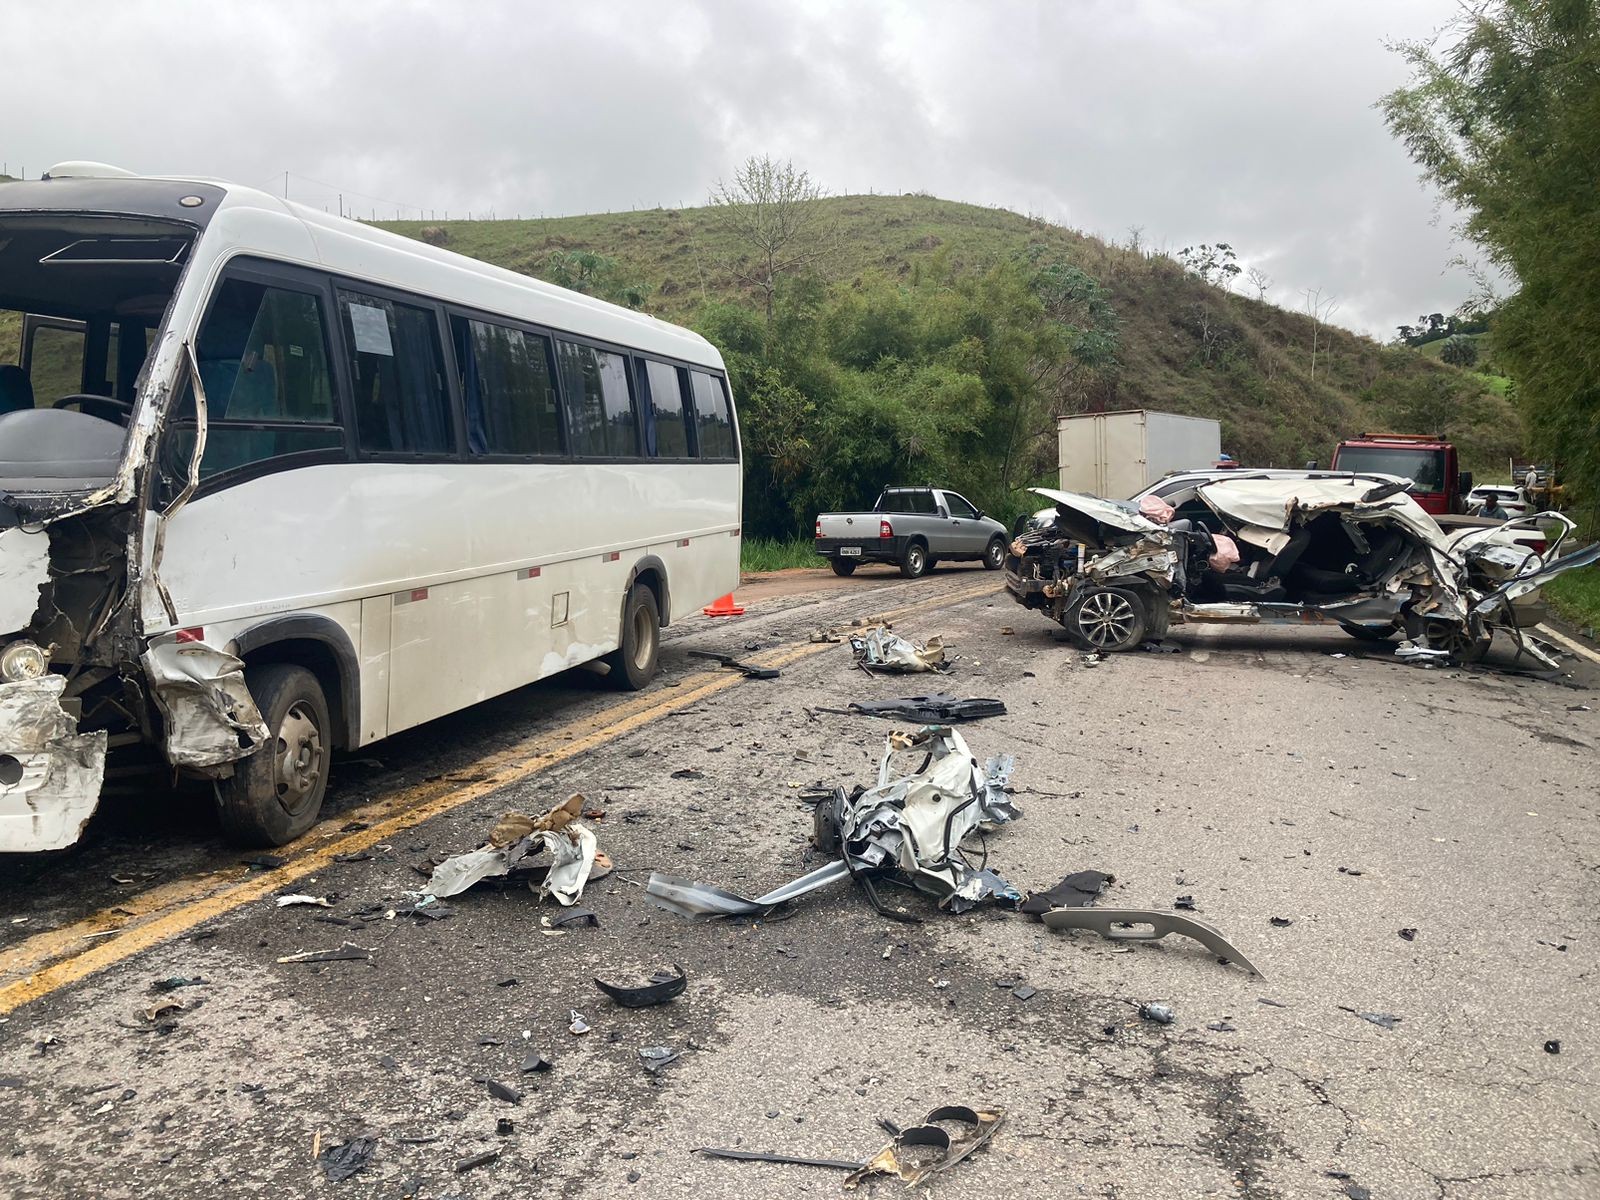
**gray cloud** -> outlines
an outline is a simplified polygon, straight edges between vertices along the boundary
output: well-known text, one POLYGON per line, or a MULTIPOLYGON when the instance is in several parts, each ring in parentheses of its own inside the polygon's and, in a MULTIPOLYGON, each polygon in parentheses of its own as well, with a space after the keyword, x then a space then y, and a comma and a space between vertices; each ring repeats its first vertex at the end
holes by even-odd
POLYGON ((1095 0, 886 0, 882 3, 691 0, 681 3, 280 3, 140 3, 19 6, 8 14, 10 55, 0 82, 0 104, 12 116, 0 157, 33 173, 61 158, 98 158, 152 173, 205 173, 281 190, 306 201, 392 216, 400 205, 435 212, 546 215, 702 202, 712 184, 752 152, 793 158, 833 190, 917 191, 1033 212, 1118 240, 1134 225, 1157 247, 1223 239, 1276 280, 1271 298, 1293 308, 1307 286, 1341 298, 1340 322, 1385 336, 1393 324, 1464 299, 1469 282, 1449 261, 1463 251, 1371 105, 1406 74, 1383 40, 1424 36, 1455 11, 1448 0, 1398 5, 1388 0, 1208 0, 1206 4, 1095 0))

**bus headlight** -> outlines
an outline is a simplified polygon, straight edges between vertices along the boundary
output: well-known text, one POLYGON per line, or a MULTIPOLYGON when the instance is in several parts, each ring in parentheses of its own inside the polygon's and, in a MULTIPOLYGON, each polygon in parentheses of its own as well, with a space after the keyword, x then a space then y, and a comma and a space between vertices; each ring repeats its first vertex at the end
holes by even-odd
POLYGON ((22 639, 11 643, 0 651, 0 678, 7 682, 17 682, 40 678, 45 674, 48 666, 48 653, 33 643, 22 639))

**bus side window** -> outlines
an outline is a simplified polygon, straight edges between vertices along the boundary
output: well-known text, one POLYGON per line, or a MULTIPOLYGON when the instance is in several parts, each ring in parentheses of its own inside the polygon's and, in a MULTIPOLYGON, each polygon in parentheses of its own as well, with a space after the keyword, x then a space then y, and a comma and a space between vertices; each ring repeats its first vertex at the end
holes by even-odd
POLYGON ((452 328, 465 407, 468 448, 472 455, 563 455, 565 446, 550 359, 550 339, 516 329, 462 317, 452 317, 452 328))
POLYGON ((638 430, 628 382, 625 356, 570 342, 557 341, 557 354, 574 454, 581 458, 635 458, 639 456, 638 430))
POLYGON ((681 373, 680 369, 652 360, 643 360, 649 396, 650 418, 646 433, 654 435, 647 448, 652 457, 671 458, 690 458, 681 373))
POLYGON ((733 428, 727 397, 721 379, 697 370, 691 372, 699 454, 701 458, 733 460, 736 456, 733 428))
POLYGON ((343 324, 350 355, 357 443, 364 452, 415 454, 455 454, 455 445, 435 312, 341 289, 338 294, 343 324))
POLYGON ((32 383, 36 407, 50 407, 57 399, 82 392, 82 376, 86 337, 84 327, 70 328, 54 324, 34 323, 30 320, 24 331, 28 342, 23 357, 32 383))

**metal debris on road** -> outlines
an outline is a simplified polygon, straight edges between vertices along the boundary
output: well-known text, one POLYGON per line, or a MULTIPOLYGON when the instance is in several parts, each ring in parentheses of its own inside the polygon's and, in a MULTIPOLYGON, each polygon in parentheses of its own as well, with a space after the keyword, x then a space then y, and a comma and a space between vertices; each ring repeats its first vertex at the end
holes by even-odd
POLYGON ((315 951, 307 951, 277 958, 278 964, 299 963, 322 963, 338 961, 365 961, 371 959, 371 951, 351 943, 343 943, 338 949, 315 951))
POLYGON ((1045 891, 1030 893, 1018 910, 1025 915, 1040 917, 1053 909, 1085 906, 1093 903, 1107 885, 1115 880, 1114 875, 1094 870, 1086 870, 1069 874, 1053 887, 1045 891))
POLYGON ((1364 1020, 1388 1030, 1394 1029, 1403 1018, 1397 1015, 1381 1012, 1372 1012, 1357 1010, 1347 1006, 1339 1005, 1339 1009, 1357 1016, 1364 1020))
POLYGON ((569 1026, 569 1033, 580 1036, 590 1033, 591 1028, 581 1013, 574 1009, 570 1013, 571 1020, 569 1026))
POLYGON ((1052 909, 1041 916, 1044 924, 1055 930, 1092 929, 1108 940, 1126 942, 1156 941, 1175 932, 1199 942, 1219 957, 1242 967, 1259 977, 1263 974, 1216 929, 1199 919, 1159 910, 1084 907, 1052 909))
POLYGON ((325 908, 332 908, 332 902, 326 898, 305 894, 291 894, 277 897, 275 902, 277 907, 281 908, 295 906, 313 906, 325 908))
POLYGON ((1004 1109, 979 1110, 963 1105, 948 1105, 935 1108, 917 1125, 903 1129, 868 1162, 844 1179, 844 1188, 851 1189, 875 1175, 893 1176, 912 1186, 918 1185, 956 1165, 987 1144, 1006 1119, 1004 1109), (947 1126, 956 1126, 954 1134, 947 1126))
POLYGON ((728 655, 715 652, 699 650, 689 650, 689 656, 714 661, 725 667, 739 671, 747 677, 758 679, 774 679, 780 677, 781 672, 777 669, 746 663, 728 655))
POLYGON ((654 1075, 682 1056, 683 1051, 667 1046, 647 1046, 639 1049, 638 1054, 646 1070, 654 1075))
MULTIPOLYGON (((708 884, 653 873, 645 890, 656 904, 685 916, 759 915, 783 902, 847 878, 855 878, 876 898, 872 880, 881 876, 934 895, 945 910, 960 913, 987 899, 1016 905, 1021 894, 992 870, 972 866, 960 846, 972 832, 1015 820, 1020 814, 1007 790, 1013 762, 1009 755, 992 758, 982 769, 961 735, 949 727, 931 726, 912 733, 892 731, 886 739, 876 786, 847 795, 839 788, 817 803, 813 818, 817 848, 839 855, 834 861, 759 897, 751 898, 708 884), (921 764, 903 773, 902 758, 909 755, 921 764)), ((879 912, 894 916, 879 903, 879 912)))
POLYGON ((453 1168, 455 1173, 462 1174, 475 1168, 495 1162, 500 1156, 500 1152, 497 1148, 457 1160, 453 1168))
POLYGON ((728 1148, 698 1147, 692 1153, 738 1161, 757 1162, 787 1165, 796 1165, 852 1171, 862 1170, 866 1164, 850 1161, 807 1157, 728 1148))
POLYGON ((1140 1005, 1138 1012, 1140 1017, 1144 1020, 1163 1025, 1169 1025, 1175 1022, 1175 1012, 1170 1006, 1160 1003, 1146 1003, 1140 1005))
POLYGON ((576 793, 536 818, 515 811, 503 814, 492 830, 488 842, 479 849, 451 857, 436 867, 421 895, 441 899, 465 891, 486 878, 510 875, 526 876, 529 888, 543 897, 552 896, 565 907, 577 903, 596 863, 598 844, 594 832, 579 820, 585 804, 584 795, 576 793), (549 860, 534 860, 540 851, 549 851, 549 860))
POLYGON ((673 971, 658 969, 643 984, 629 985, 611 983, 596 977, 594 983, 616 1003, 627 1008, 642 1008, 666 1003, 684 992, 687 982, 686 974, 681 967, 675 965, 673 971))
MULTIPOLYGON (((884 701, 852 701, 845 711, 851 714, 898 719, 925 724, 951 724, 1007 714, 1006 704, 998 699, 980 698, 959 699, 945 694, 931 694, 884 701)), ((838 710, 820 709, 816 711, 838 712, 838 710)))
POLYGON ((947 673, 952 667, 946 660, 942 637, 936 635, 923 644, 917 644, 892 632, 887 625, 880 625, 863 633, 850 633, 848 640, 858 665, 870 675, 876 671, 895 673, 947 673))

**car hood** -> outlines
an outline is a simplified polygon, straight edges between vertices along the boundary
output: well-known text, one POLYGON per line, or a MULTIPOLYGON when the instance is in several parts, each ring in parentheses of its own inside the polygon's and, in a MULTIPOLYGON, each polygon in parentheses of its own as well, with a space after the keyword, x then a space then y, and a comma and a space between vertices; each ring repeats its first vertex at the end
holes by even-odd
POLYGON ((1057 525, 1067 537, 1096 549, 1153 536, 1164 541, 1169 533, 1164 527, 1145 518, 1125 502, 1108 501, 1094 496, 1045 488, 1032 488, 1032 492, 1055 503, 1057 525))

